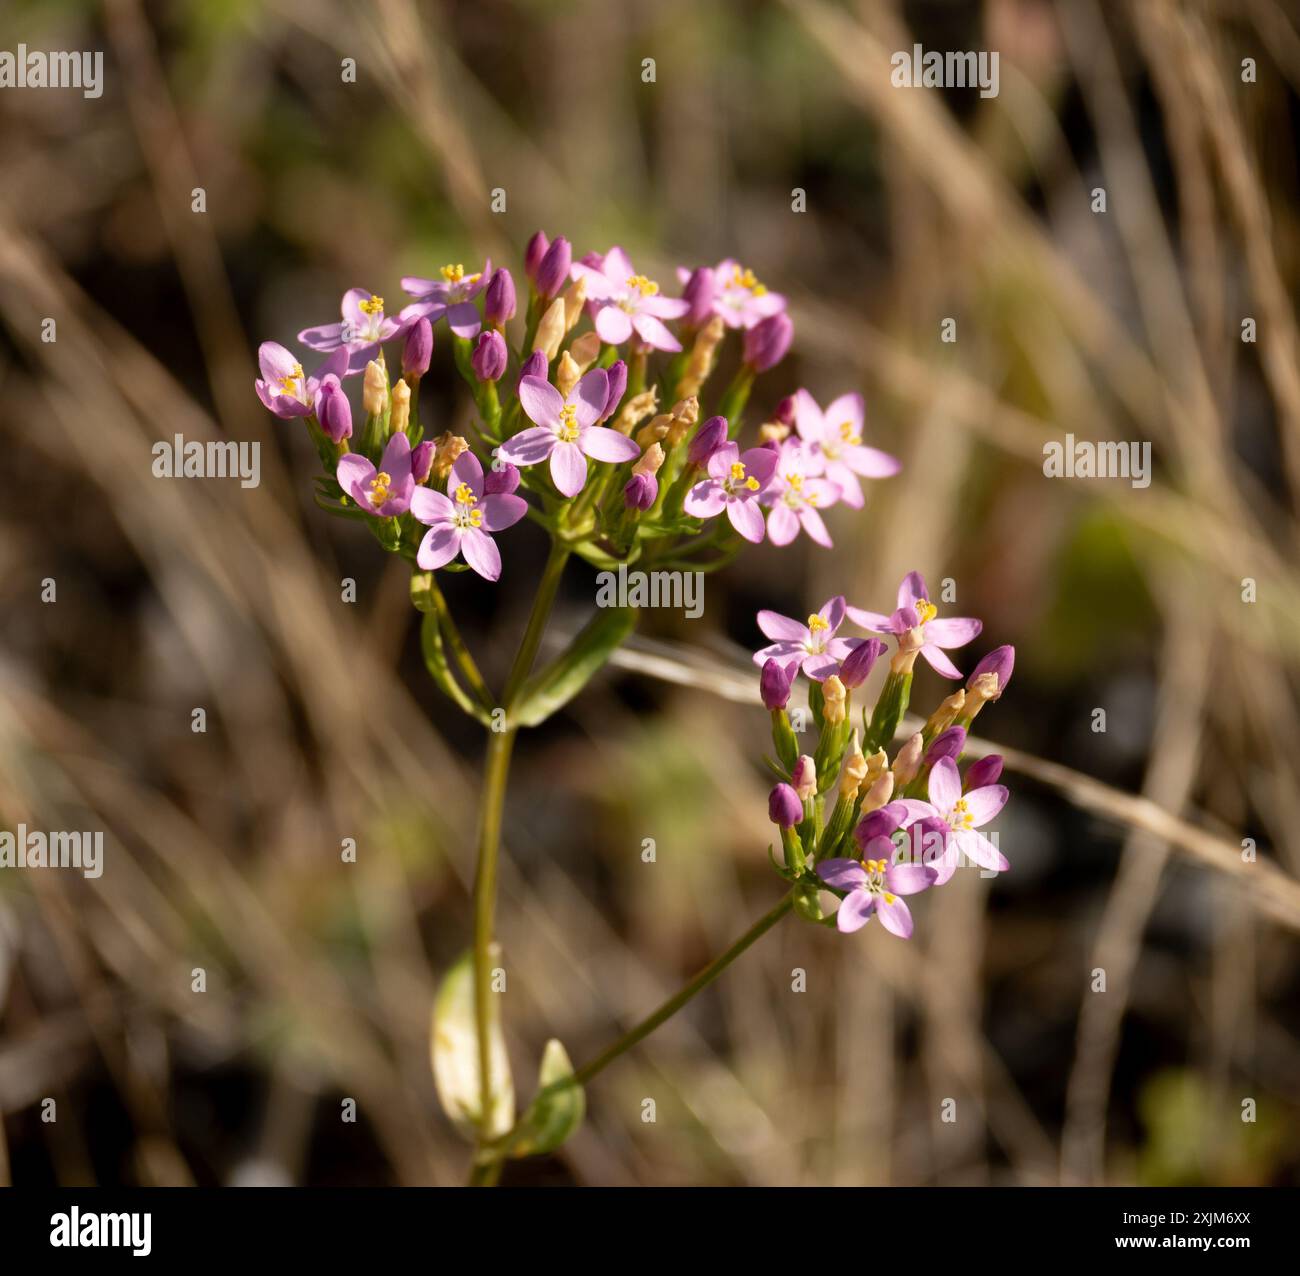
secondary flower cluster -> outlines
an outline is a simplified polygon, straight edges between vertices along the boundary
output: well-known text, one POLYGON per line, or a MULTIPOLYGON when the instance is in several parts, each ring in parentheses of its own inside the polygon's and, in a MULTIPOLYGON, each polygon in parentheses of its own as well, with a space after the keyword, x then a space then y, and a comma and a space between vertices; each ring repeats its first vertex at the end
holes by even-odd
POLYGON ((341 298, 341 320, 301 330, 297 341, 320 359, 310 374, 293 352, 272 341, 260 346, 257 392, 265 407, 282 419, 304 418, 327 473, 318 483, 317 502, 334 513, 365 520, 385 547, 404 554, 424 570, 469 568, 494 581, 503 569, 495 536, 528 515, 598 566, 634 561, 653 543, 656 560, 683 561, 702 571, 725 562, 743 541, 788 544, 802 531, 821 546, 832 544, 821 512, 838 502, 863 506, 862 480, 894 475, 900 463, 863 442, 864 406, 860 394, 841 394, 823 409, 806 389, 784 398, 749 447, 739 442, 742 417, 756 376, 782 361, 794 336, 785 301, 734 260, 678 273, 682 295, 669 297, 617 247, 575 259, 569 241, 536 233, 524 253, 527 299, 521 300, 509 268, 444 266, 436 277, 404 276, 405 303, 392 315, 384 296, 354 287, 341 298), (436 327, 446 321, 456 366, 473 393, 475 413, 461 434, 448 430, 426 439, 419 412, 419 385, 430 369, 436 327), (739 366, 709 416, 700 407, 731 330, 739 334, 739 366), (346 386, 360 379, 360 412, 355 414, 346 386), (648 361, 657 351, 668 357, 652 378, 648 361))
POLYGON ((756 653, 762 701, 771 714, 775 758, 768 761, 779 778, 769 797, 769 816, 780 832, 784 858, 777 870, 796 887, 796 907, 802 916, 851 933, 876 916, 888 932, 910 938, 914 924, 904 897, 947 883, 964 861, 996 874, 1010 866, 994 842, 982 831, 1004 807, 1009 791, 999 783, 1003 759, 992 754, 960 768, 970 726, 984 704, 1001 697, 1014 668, 1014 649, 1003 645, 983 657, 962 688, 946 698, 919 730, 895 748, 893 744, 909 702, 915 660, 920 654, 944 677, 962 678, 943 650, 963 646, 981 633, 981 622, 966 618, 939 619, 922 577, 914 571, 899 586, 896 609, 890 614, 859 610, 836 596, 802 623, 766 610, 757 614, 758 626, 773 642, 756 653), (888 648, 880 637, 841 636, 845 619, 872 633, 896 640, 886 679, 870 715, 863 708, 860 734, 852 719, 852 698, 888 648), (808 677, 808 706, 819 738, 813 755, 802 753, 788 710, 794 683, 801 670, 808 677), (817 895, 827 888, 842 900, 833 918, 823 916, 817 895))

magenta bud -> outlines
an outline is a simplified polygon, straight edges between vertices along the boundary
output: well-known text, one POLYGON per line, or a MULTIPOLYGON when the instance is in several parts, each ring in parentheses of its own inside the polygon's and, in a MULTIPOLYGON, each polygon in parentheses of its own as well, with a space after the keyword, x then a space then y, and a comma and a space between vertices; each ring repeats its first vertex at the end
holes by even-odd
POLYGON ((549 301, 559 294, 568 283, 572 260, 571 244, 561 235, 548 247, 537 268, 534 282, 539 296, 549 301))
POLYGON ((516 315, 516 291, 512 275, 507 268, 499 268, 493 273, 486 290, 484 304, 484 322, 492 327, 507 322, 516 315))
POLYGON ((698 466, 705 466, 715 451, 727 441, 728 431, 728 423, 725 417, 715 415, 707 419, 700 424, 688 447, 687 457, 690 464, 698 466))
POLYGON ((744 333, 744 361, 756 372, 765 372, 776 366, 785 356, 789 349, 793 338, 793 325, 788 315, 782 311, 764 319, 744 333))
POLYGON ((519 486, 520 480, 519 470, 512 464, 493 460, 484 477, 484 495, 513 494, 519 486))
POLYGON ((923 760, 927 766, 932 766, 943 758, 957 759, 964 750, 967 732, 963 726, 954 725, 942 732, 931 744, 923 760))
POLYGON ((794 679, 798 670, 798 665, 792 663, 784 666, 774 659, 769 658, 763 665, 760 680, 760 694, 764 705, 769 711, 784 710, 788 704, 794 679))
POLYGON ((604 422, 614 415, 620 405, 626 390, 628 378, 628 369, 624 360, 616 360, 607 370, 608 390, 605 405, 599 421, 604 422))
POLYGON ((520 375, 516 385, 516 392, 524 377, 531 376, 547 379, 548 364, 545 354, 541 351, 533 351, 523 362, 520 371, 520 375))
POLYGON ((1003 645, 990 652, 977 664, 966 685, 969 689, 974 683, 975 679, 983 674, 992 673, 997 676, 999 693, 1008 685, 1014 668, 1015 650, 1013 646, 1003 645))
POLYGON ((423 377, 429 369, 433 347, 433 335, 431 322, 427 317, 421 316, 406 333, 401 364, 403 378, 423 377))
POLYGON ((539 229, 529 240, 526 246, 524 256, 524 269, 526 277, 531 281, 535 280, 538 267, 549 247, 549 240, 544 231, 539 229))
POLYGON ((337 376, 333 374, 326 374, 317 393, 316 412, 321 428, 336 445, 352 435, 352 419, 350 403, 337 376))
POLYGON ((878 837, 891 835, 897 830, 906 814, 907 808, 898 802, 892 802, 863 817, 854 831, 854 837, 860 848, 864 848, 871 841, 878 837))
POLYGON ((1003 759, 1000 755, 992 754, 974 762, 967 768, 963 789, 969 791, 997 783, 1003 771, 1003 759))
POLYGON ((794 789, 787 783, 778 783, 771 791, 769 798, 769 817, 773 823, 783 829, 793 828, 804 819, 803 804, 794 789))
POLYGON ((885 650, 885 643, 878 638, 870 638, 858 645, 842 663, 839 672, 839 678, 846 688, 853 689, 859 687, 865 682, 878 658, 885 650))
POLYGON ((623 492, 626 508, 644 511, 652 507, 658 495, 658 483, 656 477, 650 474, 634 474, 625 486, 623 492))
POLYGON ((700 267, 692 272, 682 292, 682 299, 690 302, 690 308, 681 320, 682 326, 690 328, 699 328, 708 321, 712 313, 715 291, 714 270, 709 267, 700 267))
POLYGON ((411 452, 411 466, 413 478, 417 484, 422 484, 427 480, 431 471, 436 449, 435 443, 430 439, 419 443, 411 452))
POLYGON ((490 329, 480 332, 471 359, 471 365, 479 381, 497 381, 504 373, 508 359, 508 350, 503 337, 499 332, 490 329))
POLYGON ((775 410, 773 420, 779 423, 791 427, 795 424, 797 408, 797 403, 795 395, 787 395, 780 400, 775 410))

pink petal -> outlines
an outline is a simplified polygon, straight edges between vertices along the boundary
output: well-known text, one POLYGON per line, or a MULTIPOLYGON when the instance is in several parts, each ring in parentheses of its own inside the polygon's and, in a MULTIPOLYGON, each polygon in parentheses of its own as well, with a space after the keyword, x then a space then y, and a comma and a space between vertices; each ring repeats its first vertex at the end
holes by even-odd
POLYGON ((704 519, 715 517, 720 513, 726 504, 720 483, 714 479, 706 479, 694 485, 687 494, 683 502, 684 512, 693 517, 704 519))
POLYGON ((732 525, 741 536, 752 543, 757 544, 763 540, 765 531, 765 522, 760 508, 752 501, 734 500, 726 504, 727 514, 732 525))
POLYGON ((455 516, 455 505, 445 494, 423 487, 417 487, 411 495, 410 511, 418 521, 430 526, 452 522, 455 516))
POLYGON ((660 319, 648 314, 643 313, 633 316, 633 327, 644 342, 656 349, 667 352, 679 352, 682 348, 681 344, 660 319))
POLYGON ((481 499, 479 507, 483 514, 482 528, 488 532, 499 532, 515 524, 526 515, 528 507, 527 502, 522 498, 512 494, 492 494, 481 499))
POLYGON ((424 570, 433 570, 443 566, 457 556, 461 546, 461 531, 450 524, 444 523, 430 529, 425 535, 417 552, 417 563, 424 570))
POLYGON ((762 447, 749 449, 739 456, 740 462, 744 465, 747 476, 753 476, 763 487, 769 482, 776 468, 778 457, 776 452, 769 448, 762 447))
POLYGON ((537 426, 525 430, 509 439, 498 448, 497 454, 503 460, 516 465, 527 466, 537 464, 550 456, 558 444, 557 438, 552 429, 542 426, 537 426))
POLYGON ((972 618, 954 618, 930 620, 924 628, 924 638, 926 642, 944 648, 954 648, 962 646, 971 641, 982 632, 982 622, 972 618))
POLYGON ((928 785, 928 794, 930 801, 940 814, 946 817, 961 797, 961 788, 960 777, 956 763, 951 757, 944 757, 934 764, 930 773, 928 785))
POLYGON ((774 641, 787 641, 802 644, 810 640, 810 633, 808 627, 793 619, 770 610, 762 610, 757 613, 757 625, 763 634, 774 641))
POLYGON ((800 388, 795 395, 795 425, 799 436, 810 443, 822 441, 826 430, 826 423, 823 413, 812 396, 806 389, 800 388))
POLYGON ((799 531, 799 519, 783 501, 772 507, 768 520, 768 536, 774 545, 783 546, 794 540, 799 531))
POLYGON ((845 858, 833 858, 824 861, 817 865, 817 875, 829 886, 846 891, 864 885, 869 878, 862 863, 855 859, 845 858))
POLYGON ((603 413, 608 396, 608 375, 604 369, 596 368, 587 372, 580 380, 569 396, 569 401, 575 408, 575 418, 580 428, 593 427, 603 413))
POLYGON ((574 443, 557 443, 550 456, 550 470, 552 478, 558 490, 567 497, 575 496, 584 487, 587 470, 586 460, 580 448, 574 443))
POLYGON ((453 491, 462 483, 469 487, 476 500, 482 497, 484 480, 482 467, 477 457, 469 450, 460 455, 452 465, 448 483, 448 491, 453 491))
POLYGON ((495 581, 499 578, 501 570, 501 560, 499 551, 492 538, 477 528, 467 528, 462 535, 461 547, 466 561, 479 575, 490 581, 495 581))
POLYGON ((974 827, 980 827, 990 822, 1002 810, 1009 798, 1009 789, 1002 785, 990 785, 973 790, 965 795, 965 802, 974 827))
POLYGON ((913 931, 913 920, 909 909, 902 899, 896 897, 892 903, 887 902, 884 897, 877 897, 876 910, 882 925, 893 934, 904 939, 909 938, 913 931))
POLYGON ((846 611, 845 600, 843 596, 835 596, 827 601, 819 610, 818 615, 827 623, 832 634, 837 631, 844 619, 846 611))
POLYGON ((626 436, 610 428, 593 425, 582 431, 579 441, 579 445, 584 453, 593 459, 608 462, 620 462, 637 459, 642 451, 635 442, 626 436))
POLYGON ((887 478, 896 474, 902 469, 900 460, 885 452, 871 447, 850 445, 841 448, 841 457, 849 468, 858 474, 870 478, 887 478))
POLYGON ((924 580, 919 573, 914 571, 907 574, 900 584, 897 596, 897 608, 902 609, 914 606, 915 602, 919 600, 928 600, 928 594, 924 580))
POLYGON ((553 429, 558 424, 560 411, 566 403, 557 389, 541 377, 526 376, 521 379, 518 391, 520 404, 526 416, 537 425, 553 429))
POLYGON ((961 679, 963 675, 941 650, 940 648, 930 643, 926 643, 921 649, 920 653, 936 672, 951 679, 961 679))
POLYGON ((804 530, 813 541, 826 548, 832 548, 833 544, 828 531, 820 515, 815 509, 805 508, 799 514, 799 521, 804 530))
POLYGON ((340 459, 336 473, 336 478, 341 488, 361 504, 368 510, 370 506, 364 495, 365 487, 376 474, 375 467, 362 455, 355 453, 348 453, 340 459))
POLYGON ((903 863, 890 865, 885 874, 885 885, 890 892, 899 895, 910 895, 926 890, 933 882, 936 875, 932 869, 922 864, 903 863))
POLYGON ((890 617, 883 614, 864 610, 849 605, 846 609, 847 617, 858 626, 872 632, 883 633, 894 633, 890 617))
POLYGON ((837 928, 842 933, 853 933, 865 926, 870 919, 871 914, 877 905, 877 897, 865 890, 853 890, 842 900, 837 915, 837 928))
POLYGON ((595 315, 594 328, 604 343, 616 346, 627 342, 632 334, 633 328, 631 317, 617 305, 602 305, 595 315))

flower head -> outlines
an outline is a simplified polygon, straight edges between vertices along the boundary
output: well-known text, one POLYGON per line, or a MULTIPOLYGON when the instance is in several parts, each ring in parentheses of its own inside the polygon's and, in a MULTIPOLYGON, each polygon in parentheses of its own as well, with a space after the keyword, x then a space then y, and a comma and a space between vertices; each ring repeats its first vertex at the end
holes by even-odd
POLYGON ((864 401, 860 394, 844 394, 833 400, 823 412, 807 390, 801 388, 795 396, 795 428, 807 447, 815 472, 823 475, 838 486, 845 503, 855 508, 862 508, 864 500, 858 476, 876 479, 889 477, 899 472, 902 464, 888 453, 862 444, 864 401))
MULTIPOLYGON (((786 303, 784 296, 771 291, 748 269, 731 259, 725 259, 711 272, 709 302, 713 313, 721 317, 728 328, 751 329, 764 319, 784 311, 786 303)), ((684 284, 689 284, 693 273, 679 268, 679 280, 684 284)))
POLYGON ((938 872, 934 883, 942 884, 950 879, 962 854, 982 868, 996 872, 1006 871, 1010 864, 993 843, 977 830, 986 825, 1001 811, 1009 796, 1006 786, 991 784, 963 792, 958 767, 952 757, 941 757, 931 768, 928 785, 929 802, 913 799, 902 799, 901 804, 908 809, 905 826, 922 821, 944 836, 944 849, 941 855, 926 858, 938 872))
POLYGON ((527 511, 527 503, 520 497, 501 493, 487 494, 482 466, 472 452, 466 451, 459 456, 451 467, 445 495, 425 487, 416 488, 411 500, 411 511, 419 521, 430 526, 417 551, 417 562, 423 570, 433 570, 446 564, 460 554, 474 571, 490 581, 498 580, 501 570, 500 554, 490 534, 501 531, 519 521, 527 511))
POLYGON ((452 332, 459 337, 472 338, 478 334, 481 324, 475 298, 485 288, 492 269, 489 260, 480 272, 468 273, 460 263, 443 265, 438 278, 407 276, 400 280, 402 288, 416 300, 401 311, 401 317, 412 321, 419 316, 427 317, 433 324, 445 317, 452 332))
POLYGON ((359 374, 376 354, 380 343, 405 333, 417 317, 404 311, 396 318, 386 316, 384 298, 362 288, 351 288, 344 294, 341 303, 342 321, 306 329, 298 333, 298 340, 310 348, 324 352, 331 352, 342 349, 348 352, 347 376, 359 374))
POLYGON ((585 281, 587 299, 593 311, 595 329, 605 343, 616 346, 627 342, 634 333, 648 346, 664 351, 677 352, 683 348, 662 320, 680 318, 690 310, 690 301, 662 296, 657 283, 636 271, 626 254, 620 247, 615 246, 602 256, 574 264, 571 271, 573 279, 585 281))
POLYGON ((684 512, 693 517, 708 519, 716 516, 725 509, 732 527, 753 544, 761 542, 764 534, 764 522, 758 503, 759 496, 773 475, 777 458, 769 449, 753 448, 741 454, 735 442, 724 442, 713 451, 707 462, 708 477, 693 485, 683 501, 684 512))
POLYGON ((889 616, 852 607, 847 608, 849 619, 867 630, 896 636, 901 641, 915 630, 914 647, 939 674, 958 680, 962 675, 941 649, 962 647, 982 631, 982 624, 978 619, 964 618, 936 619, 937 609, 930 601, 924 579, 916 572, 910 572, 900 583, 897 598, 897 609, 889 616))
POLYGON ((783 546, 794 540, 801 528, 816 543, 829 548, 832 542, 819 511, 836 503, 840 494, 838 486, 829 480, 815 476, 815 463, 805 447, 793 440, 786 440, 776 448, 777 464, 772 479, 762 495, 763 503, 769 506, 768 534, 774 544, 783 546))
POLYGON ((841 595, 827 601, 819 611, 809 616, 807 625, 769 610, 760 611, 756 616, 759 629, 774 642, 755 653, 754 662, 762 667, 768 660, 774 660, 797 671, 801 669, 811 679, 821 682, 836 672, 839 666, 865 640, 838 638, 836 634, 845 617, 845 601, 841 595))
POLYGON ((340 459, 336 473, 337 480, 344 493, 351 497, 362 511, 377 517, 395 517, 406 512, 410 506, 416 486, 412 472, 410 443, 406 433, 392 434, 388 441, 378 468, 362 455, 351 452, 340 459))
POLYGON ((307 416, 315 410, 319 391, 326 378, 332 375, 336 378, 346 374, 349 360, 347 352, 340 348, 335 350, 311 376, 306 375, 301 364, 290 351, 277 343, 268 341, 261 344, 258 351, 260 378, 255 381, 255 390, 263 405, 278 417, 285 419, 307 416))
POLYGON ((559 492, 570 498, 582 490, 586 480, 586 458, 614 463, 636 459, 641 451, 633 441, 614 430, 595 424, 604 410, 608 395, 607 373, 595 368, 583 376, 566 396, 540 377, 526 376, 520 382, 519 399, 525 413, 536 425, 507 440, 497 452, 502 459, 521 466, 533 465, 549 458, 551 475, 559 492))
POLYGON ((914 930, 910 910, 900 897, 921 892, 935 882, 935 870, 921 864, 893 862, 895 847, 888 836, 878 836, 866 843, 864 860, 837 858, 824 861, 817 866, 817 873, 828 886, 845 893, 837 914, 837 929, 843 933, 851 933, 864 927, 874 913, 885 928, 900 938, 909 938, 914 930))

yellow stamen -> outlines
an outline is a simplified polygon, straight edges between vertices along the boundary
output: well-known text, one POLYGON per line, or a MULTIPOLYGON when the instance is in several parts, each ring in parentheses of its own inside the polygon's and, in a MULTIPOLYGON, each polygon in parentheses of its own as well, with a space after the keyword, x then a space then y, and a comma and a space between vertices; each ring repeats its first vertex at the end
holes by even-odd
POLYGON ((883 897, 885 903, 892 906, 896 901, 896 897, 892 894, 888 892, 884 892, 883 897))
POLYGON ((634 275, 627 278, 626 287, 637 291, 643 296, 652 296, 657 294, 659 290, 659 284, 643 275, 634 275))
POLYGON ((453 265, 449 264, 442 267, 440 272, 445 281, 451 283, 459 283, 463 281, 465 274, 463 265, 459 263, 453 265))
POLYGON ((369 484, 371 503, 377 508, 390 498, 392 478, 388 473, 380 471, 376 474, 369 484))
POLYGON ((813 614, 808 617, 808 629, 814 634, 821 630, 829 629, 829 622, 818 614, 813 614))
POLYGON ((462 505, 472 505, 476 504, 476 499, 471 488, 465 483, 461 483, 455 491, 453 498, 456 503, 462 505))
POLYGON ((923 625, 932 619, 937 615, 937 607, 932 603, 927 600, 917 600, 915 604, 915 608, 918 614, 918 624, 923 625))
POLYGON ((579 436, 580 431, 576 418, 576 408, 572 405, 567 404, 560 410, 559 417, 560 427, 557 433, 560 441, 568 443, 575 442, 579 436))
POLYGON ((856 445, 861 442, 861 436, 855 429, 853 423, 849 421, 845 421, 839 427, 839 435, 842 440, 851 444, 856 445))
POLYGON ((751 491, 756 491, 760 489, 761 485, 757 479, 752 476, 746 479, 745 484, 746 488, 751 491))
POLYGON ((296 393, 296 388, 295 382, 299 381, 304 375, 302 365, 296 363, 290 373, 279 378, 279 383, 284 390, 289 393, 296 393))
POLYGON ((730 468, 730 476, 733 482, 739 482, 745 478, 745 468, 743 464, 739 462, 734 462, 730 468))
POLYGON ((372 316, 383 312, 384 308, 384 299, 376 295, 372 295, 367 301, 360 302, 358 308, 365 314, 372 316))

